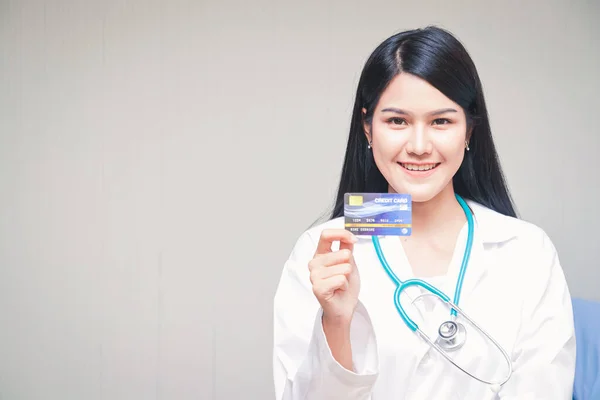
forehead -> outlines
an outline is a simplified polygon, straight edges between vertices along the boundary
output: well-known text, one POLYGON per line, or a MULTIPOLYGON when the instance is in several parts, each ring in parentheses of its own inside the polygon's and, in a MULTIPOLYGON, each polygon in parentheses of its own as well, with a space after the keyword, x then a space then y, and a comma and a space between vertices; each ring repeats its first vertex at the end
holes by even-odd
POLYGON ((382 109, 388 107, 395 107, 416 113, 426 113, 436 109, 447 108, 454 108, 460 111, 460 106, 451 100, 433 86, 424 80, 414 75, 406 73, 401 73, 392 79, 389 85, 382 94, 377 108, 382 109))

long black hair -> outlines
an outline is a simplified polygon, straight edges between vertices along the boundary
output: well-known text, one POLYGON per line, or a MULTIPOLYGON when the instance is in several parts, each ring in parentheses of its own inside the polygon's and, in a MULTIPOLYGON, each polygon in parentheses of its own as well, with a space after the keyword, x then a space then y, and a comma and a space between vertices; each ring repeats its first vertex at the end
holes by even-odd
POLYGON ((351 192, 379 193, 388 191, 388 183, 376 166, 372 153, 367 147, 367 141, 364 134, 364 123, 371 124, 374 110, 382 93, 394 77, 403 72, 422 78, 464 109, 467 120, 467 131, 471 130, 468 152, 453 179, 454 191, 463 198, 472 200, 505 215, 516 217, 516 212, 503 175, 493 140, 481 83, 473 61, 461 43, 449 31, 433 26, 407 31, 393 35, 380 44, 369 57, 361 74, 356 93, 345 157, 338 190, 331 218, 343 216, 344 193, 351 192), (363 107, 368 111, 363 118, 363 107))

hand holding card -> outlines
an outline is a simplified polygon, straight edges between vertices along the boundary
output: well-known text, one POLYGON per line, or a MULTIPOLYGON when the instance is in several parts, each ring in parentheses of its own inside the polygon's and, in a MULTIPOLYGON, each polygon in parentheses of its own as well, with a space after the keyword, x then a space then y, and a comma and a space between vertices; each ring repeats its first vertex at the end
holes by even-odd
POLYGON ((332 354, 339 364, 348 370, 353 370, 353 362, 350 338, 350 327, 353 315, 357 305, 360 286, 358 271, 353 256, 353 251, 357 238, 349 231, 342 229, 329 229, 322 232, 314 257, 309 263, 310 276, 313 292, 323 309, 322 322, 323 331, 332 354), (338 251, 332 251, 332 243, 338 240, 340 244, 338 251))
POLYGON ((343 229, 327 229, 322 232, 313 259, 309 262, 310 278, 312 285, 313 291, 323 309, 324 318, 337 321, 343 324, 350 323, 355 308, 357 304, 360 285, 358 273, 353 255, 353 249, 357 239, 351 232, 343 229), (335 240, 340 242, 339 250, 331 251, 332 244, 335 240))

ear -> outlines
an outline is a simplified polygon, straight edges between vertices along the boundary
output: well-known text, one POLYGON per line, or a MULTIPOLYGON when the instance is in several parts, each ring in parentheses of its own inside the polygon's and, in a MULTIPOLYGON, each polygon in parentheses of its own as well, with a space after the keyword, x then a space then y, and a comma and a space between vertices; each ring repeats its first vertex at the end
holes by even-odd
POLYGON ((472 134, 473 130, 473 127, 471 127, 467 130, 466 135, 466 140, 468 143, 471 139, 472 134))
POLYGON ((366 120, 366 116, 367 112, 366 108, 362 108, 362 112, 363 130, 365 135, 368 143, 369 142, 370 143, 372 139, 371 138, 370 127, 367 123, 366 120))

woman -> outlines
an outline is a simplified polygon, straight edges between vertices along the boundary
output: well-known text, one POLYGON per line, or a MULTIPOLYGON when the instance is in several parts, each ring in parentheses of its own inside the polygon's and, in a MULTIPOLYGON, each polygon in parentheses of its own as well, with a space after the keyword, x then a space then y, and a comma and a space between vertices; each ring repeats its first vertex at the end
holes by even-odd
MULTIPOLYGON (((575 341, 570 294, 553 243, 539 227, 517 219, 493 143, 482 87, 474 64, 462 45, 449 33, 434 26, 395 34, 376 48, 364 67, 356 94, 346 154, 332 219, 305 232, 298 240, 284 268, 274 301, 274 375, 277 400, 508 399, 571 400, 575 365, 575 341), (403 322, 393 302, 397 284, 385 273, 370 236, 355 236, 343 228, 344 193, 403 193, 412 195, 412 234, 406 237, 388 236, 380 238, 381 249, 391 268, 400 279, 422 278, 453 298, 468 235, 467 218, 471 214, 474 222, 471 251, 458 306, 505 349, 510 365, 489 341, 480 342, 479 332, 469 326, 464 347, 449 353, 457 363, 472 373, 489 375, 482 380, 500 384, 484 384, 457 369, 403 322), (467 200, 464 209, 459 199, 467 200)), ((419 298, 419 288, 410 288, 401 297, 406 309, 414 308, 411 317, 435 340, 439 320, 449 319, 448 307, 438 307, 432 297, 419 298)))

